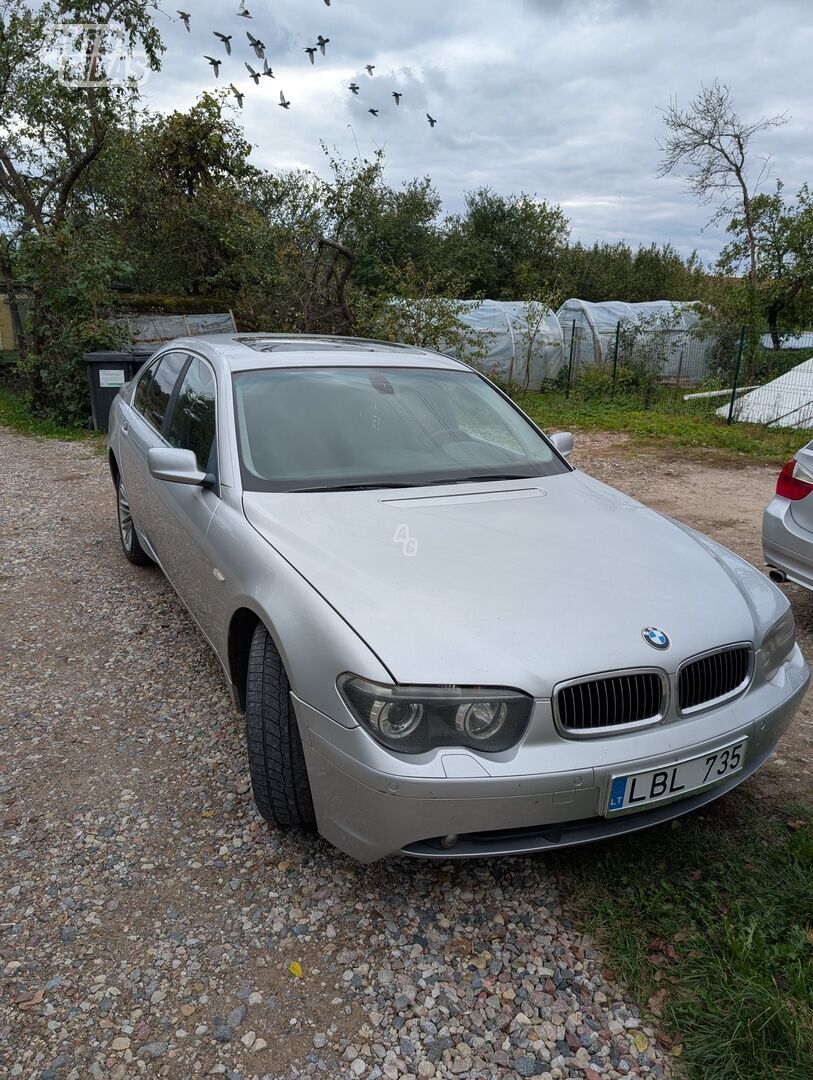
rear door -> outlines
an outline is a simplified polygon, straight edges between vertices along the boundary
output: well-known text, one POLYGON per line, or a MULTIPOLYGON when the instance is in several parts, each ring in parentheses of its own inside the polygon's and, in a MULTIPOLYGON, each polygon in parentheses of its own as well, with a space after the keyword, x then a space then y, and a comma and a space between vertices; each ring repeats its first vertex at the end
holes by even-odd
POLYGON ((134 392, 132 404, 124 413, 120 430, 120 466, 125 482, 134 521, 138 530, 152 545, 149 497, 149 476, 146 457, 150 448, 167 445, 162 433, 167 411, 180 374, 189 358, 184 352, 170 351, 157 358, 140 375, 134 392))
POLYGON ((149 500, 150 540, 165 573, 205 632, 209 633, 209 595, 214 579, 212 575, 214 564, 207 538, 209 524, 220 503, 220 472, 216 431, 217 401, 215 372, 209 362, 193 354, 187 359, 164 421, 163 436, 169 446, 194 451, 200 470, 209 474, 211 481, 203 486, 192 486, 148 478, 149 500))

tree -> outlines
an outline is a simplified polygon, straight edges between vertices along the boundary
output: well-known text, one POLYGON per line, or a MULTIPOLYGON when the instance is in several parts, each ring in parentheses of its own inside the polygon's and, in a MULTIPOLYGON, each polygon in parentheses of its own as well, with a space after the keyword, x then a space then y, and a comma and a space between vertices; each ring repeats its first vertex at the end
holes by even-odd
POLYGON ((664 176, 684 168, 686 185, 702 204, 720 199, 716 217, 726 214, 736 207, 742 218, 748 257, 748 278, 752 291, 756 287, 758 264, 753 204, 754 197, 770 166, 770 159, 763 159, 756 173, 750 155, 755 138, 763 132, 788 122, 785 113, 748 123, 737 114, 730 88, 716 80, 709 87, 703 85, 688 109, 682 110, 673 101, 663 113, 668 134, 659 147, 663 156, 658 175, 664 176))
POLYGON ((755 297, 760 316, 767 321, 774 349, 781 348, 780 316, 786 329, 801 329, 813 315, 813 196, 806 184, 791 203, 784 198, 782 182, 778 181, 774 192, 759 194, 752 199, 750 228, 741 214, 732 216, 727 230, 733 239, 722 251, 718 266, 723 273, 734 274, 751 258, 752 244, 757 256, 756 287, 755 297))
POLYGON ((446 222, 445 263, 462 282, 469 297, 503 300, 516 299, 527 281, 533 281, 536 291, 542 291, 555 278, 557 259, 568 239, 569 225, 561 207, 523 193, 506 197, 485 187, 466 194, 466 208, 464 214, 450 217, 446 222))
MULTIPOLYGON (((77 318, 77 325, 94 321, 100 293, 110 282, 87 262, 98 248, 78 241, 69 218, 77 185, 102 152, 110 127, 132 107, 138 89, 128 82, 111 83, 105 76, 115 55, 126 49, 143 51, 147 66, 157 69, 163 44, 150 16, 157 8, 156 0, 28 0, 0 0, 0 220, 3 224, 0 246, 0 268, 13 303, 15 266, 24 247, 27 256, 21 265, 29 275, 31 298, 29 309, 31 361, 27 368, 33 404, 41 411, 61 408, 53 388, 69 385, 78 392, 82 382, 75 377, 53 377, 47 369, 79 364, 82 345, 48 305, 44 280, 57 281, 61 259, 63 280, 69 281, 78 268, 94 281, 85 310, 64 316, 77 318), (43 46, 59 23, 74 23, 73 42, 83 57, 81 86, 58 76, 43 46), (43 274, 37 271, 37 255, 43 258, 43 274), (74 351, 66 354, 68 341, 74 351)), ((107 250, 100 265, 113 268, 107 250)))

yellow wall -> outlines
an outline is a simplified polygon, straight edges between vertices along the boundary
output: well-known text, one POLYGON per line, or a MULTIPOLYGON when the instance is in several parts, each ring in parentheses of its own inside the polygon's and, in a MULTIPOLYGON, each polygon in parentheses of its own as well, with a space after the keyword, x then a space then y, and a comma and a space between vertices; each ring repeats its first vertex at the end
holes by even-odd
POLYGON ((0 296, 0 350, 14 350, 16 346, 13 329, 13 325, 9 305, 5 296, 0 296))

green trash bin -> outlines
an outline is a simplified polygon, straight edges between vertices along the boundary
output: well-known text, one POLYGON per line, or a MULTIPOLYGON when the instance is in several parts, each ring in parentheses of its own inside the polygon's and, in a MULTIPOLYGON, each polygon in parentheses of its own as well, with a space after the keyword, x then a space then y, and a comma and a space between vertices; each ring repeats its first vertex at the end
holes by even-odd
POLYGON ((107 431, 108 427, 110 407, 119 391, 137 372, 150 357, 155 349, 138 346, 127 352, 103 351, 87 353, 85 359, 90 390, 93 426, 95 430, 107 431))

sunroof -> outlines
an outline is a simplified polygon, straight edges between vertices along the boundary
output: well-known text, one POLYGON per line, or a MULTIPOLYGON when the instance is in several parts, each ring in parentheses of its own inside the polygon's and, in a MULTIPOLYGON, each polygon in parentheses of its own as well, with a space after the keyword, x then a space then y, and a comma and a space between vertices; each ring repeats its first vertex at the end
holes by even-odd
POLYGON ((394 343, 372 341, 367 339, 316 337, 312 338, 264 336, 243 336, 235 339, 240 343, 258 352, 297 352, 304 351, 313 352, 348 351, 352 352, 415 351, 411 346, 394 343))

